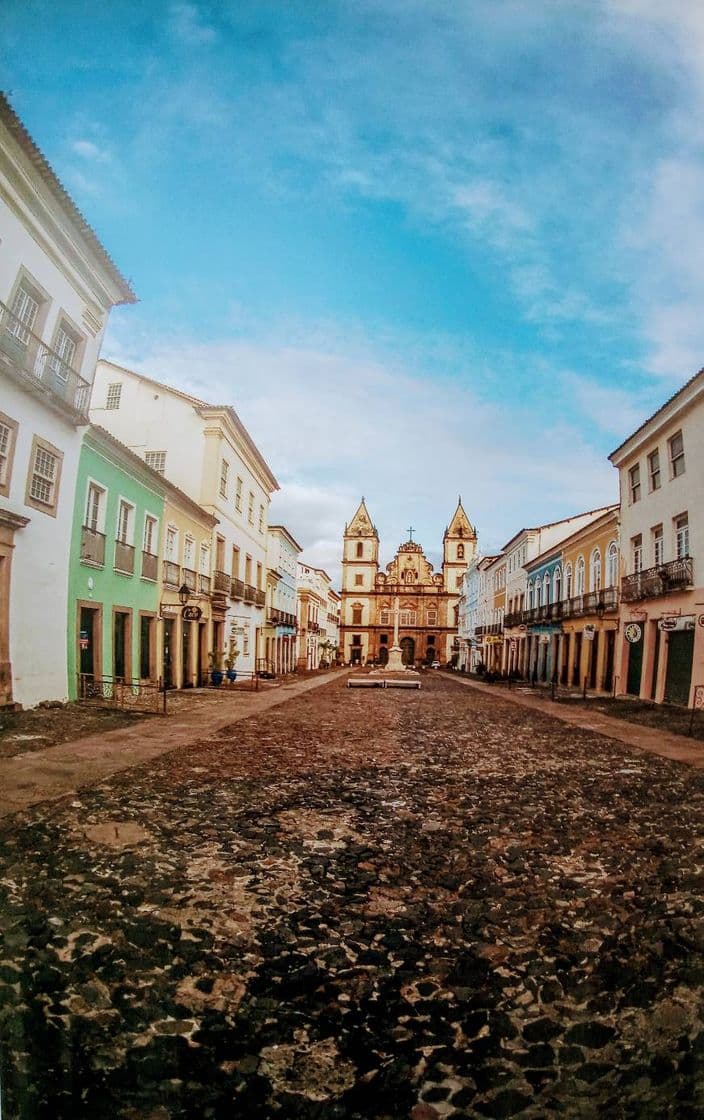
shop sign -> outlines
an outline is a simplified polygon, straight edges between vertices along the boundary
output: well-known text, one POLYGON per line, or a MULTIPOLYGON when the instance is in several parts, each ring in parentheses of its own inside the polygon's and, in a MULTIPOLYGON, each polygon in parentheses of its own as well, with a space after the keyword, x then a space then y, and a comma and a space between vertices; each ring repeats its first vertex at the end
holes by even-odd
POLYGON ((593 641, 595 633, 595 628, 594 624, 586 624, 583 631, 583 636, 585 640, 589 641, 593 641))
POLYGON ((89 641, 88 632, 82 629, 80 633, 79 644, 80 650, 83 651, 87 650, 89 647, 89 641))
POLYGON ((694 693, 693 707, 697 710, 704 710, 704 685, 695 686, 694 693))
POLYGON ((202 610, 199 606, 193 605, 185 605, 182 610, 182 616, 185 621, 199 621, 202 616, 202 610))
POLYGON ((627 641, 632 644, 638 643, 641 639, 642 635, 642 627, 637 623, 629 623, 625 629, 625 636, 627 641))
POLYGON ((662 631, 681 631, 694 630, 695 622, 694 616, 663 616, 658 622, 658 628, 662 631))

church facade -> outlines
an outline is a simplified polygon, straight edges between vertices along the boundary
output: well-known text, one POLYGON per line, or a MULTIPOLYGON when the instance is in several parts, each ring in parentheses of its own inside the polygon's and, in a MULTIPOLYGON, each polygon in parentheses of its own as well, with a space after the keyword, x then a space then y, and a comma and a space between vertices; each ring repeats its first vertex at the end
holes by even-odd
POLYGON ((398 598, 399 616, 399 640, 405 665, 430 664, 436 660, 444 664, 451 660, 458 634, 457 615, 464 571, 476 554, 477 538, 460 501, 444 534, 442 571, 435 571, 418 543, 412 540, 412 532, 383 571, 380 567, 378 534, 363 500, 345 529, 343 541, 340 649, 345 662, 353 664, 386 663, 394 638, 394 607, 398 598))

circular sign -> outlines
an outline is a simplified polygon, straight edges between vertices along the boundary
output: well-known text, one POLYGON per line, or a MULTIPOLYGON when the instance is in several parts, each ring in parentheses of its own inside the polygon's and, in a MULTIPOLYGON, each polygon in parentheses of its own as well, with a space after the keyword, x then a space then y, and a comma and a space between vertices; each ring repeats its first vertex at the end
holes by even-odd
POLYGON ((625 629, 625 638, 631 643, 635 643, 639 642, 642 636, 642 627, 637 623, 629 623, 625 629))

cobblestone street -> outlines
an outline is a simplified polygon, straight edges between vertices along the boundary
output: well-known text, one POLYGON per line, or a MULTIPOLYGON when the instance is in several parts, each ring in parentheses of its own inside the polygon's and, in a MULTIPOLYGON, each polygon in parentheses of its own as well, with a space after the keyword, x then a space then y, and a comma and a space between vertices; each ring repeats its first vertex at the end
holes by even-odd
POLYGON ((136 1120, 221 1118, 546 1117, 704 1117, 704 774, 688 766, 643 753, 429 673, 420 691, 347 690, 342 678, 225 729, 216 740, 182 747, 71 796, 3 820, 0 833, 0 1026, 4 1120, 111 1116, 136 1120))

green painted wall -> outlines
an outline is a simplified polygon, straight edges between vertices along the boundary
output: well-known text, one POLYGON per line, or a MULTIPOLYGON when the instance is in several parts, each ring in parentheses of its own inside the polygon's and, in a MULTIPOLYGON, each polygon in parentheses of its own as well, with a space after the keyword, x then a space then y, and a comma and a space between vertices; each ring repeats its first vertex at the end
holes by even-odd
POLYGON ((69 697, 76 699, 79 662, 77 623, 78 601, 90 601, 102 605, 102 675, 113 675, 113 607, 132 610, 131 643, 131 676, 139 676, 140 658, 140 611, 158 612, 159 583, 141 578, 143 531, 146 512, 158 519, 158 539, 152 543, 161 563, 161 541, 164 528, 164 494, 158 490, 158 481, 151 482, 146 467, 142 469, 127 455, 123 458, 117 448, 91 428, 84 437, 80 455, 71 542, 67 631, 68 647, 69 697), (105 488, 103 531, 105 535, 104 565, 100 566, 81 562, 81 542, 90 480, 105 488), (115 546, 119 500, 122 496, 135 507, 132 543, 135 547, 134 572, 129 575, 114 571, 115 546))

